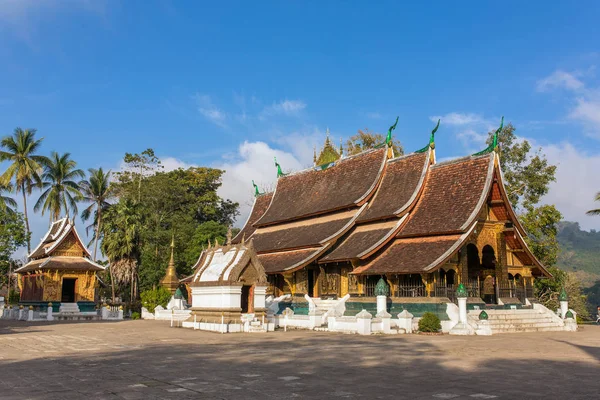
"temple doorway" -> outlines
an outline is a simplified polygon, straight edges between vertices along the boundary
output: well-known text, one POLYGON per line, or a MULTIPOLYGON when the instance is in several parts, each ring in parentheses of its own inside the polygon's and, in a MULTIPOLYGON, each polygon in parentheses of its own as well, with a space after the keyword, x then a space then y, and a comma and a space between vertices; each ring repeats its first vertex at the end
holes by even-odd
POLYGON ((77 279, 69 278, 63 278, 62 284, 62 288, 61 303, 74 303, 75 301, 76 283, 77 279))
POLYGON ((496 257, 493 247, 489 245, 484 246, 481 252, 481 258, 480 260, 478 248, 473 244, 468 244, 467 250, 468 278, 469 276, 468 288, 469 296, 478 296, 488 304, 495 304, 497 300, 496 257))
POLYGON ((243 285, 241 293, 241 313, 254 313, 254 287, 249 285, 243 285))

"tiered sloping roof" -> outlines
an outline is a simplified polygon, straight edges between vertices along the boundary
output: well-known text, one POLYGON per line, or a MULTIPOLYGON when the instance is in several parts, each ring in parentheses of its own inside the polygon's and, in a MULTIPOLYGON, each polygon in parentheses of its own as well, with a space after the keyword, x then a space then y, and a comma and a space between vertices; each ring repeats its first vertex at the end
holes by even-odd
POLYGON ((15 272, 21 273, 32 272, 44 269, 60 269, 94 271, 100 271, 106 268, 89 259, 91 255, 81 239, 77 231, 73 222, 68 218, 63 218, 52 223, 49 229, 38 245, 29 255, 29 262, 16 270, 15 272), (63 243, 67 243, 72 238, 77 245, 66 255, 59 251, 63 243))
POLYGON ((462 158, 436 164, 434 150, 432 146, 427 150, 387 160, 385 148, 369 151, 337 161, 325 169, 315 168, 279 178, 274 193, 258 197, 249 219, 256 222, 243 228, 246 240, 253 239, 257 253, 267 273, 289 272, 303 267, 313 262, 322 263, 354 261, 361 265, 353 271, 360 274, 421 273, 433 271, 444 263, 458 250, 473 231, 485 204, 491 204, 492 211, 504 221, 514 221, 514 230, 505 233, 508 245, 518 250, 518 256, 525 265, 534 265, 543 275, 548 273, 528 249, 523 239, 525 233, 511 207, 505 192, 496 152, 462 158))

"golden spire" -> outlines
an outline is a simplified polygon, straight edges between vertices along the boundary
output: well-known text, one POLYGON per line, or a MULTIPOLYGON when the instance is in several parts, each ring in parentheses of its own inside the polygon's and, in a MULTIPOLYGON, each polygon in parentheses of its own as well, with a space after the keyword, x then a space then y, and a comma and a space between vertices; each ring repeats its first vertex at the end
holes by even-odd
POLYGON ((171 293, 175 293, 179 285, 179 281, 177 277, 174 261, 174 249, 175 245, 174 240, 174 235, 173 233, 171 244, 170 246, 171 250, 170 260, 164 277, 161 281, 161 286, 167 288, 171 293))
POLYGON ((174 233, 172 236, 171 246, 170 244, 171 250, 171 254, 169 263, 169 267, 174 266, 174 249, 175 245, 174 240, 174 233))
POLYGON ((314 145, 314 149, 313 162, 316 167, 317 162, 317 158, 316 145, 314 145))

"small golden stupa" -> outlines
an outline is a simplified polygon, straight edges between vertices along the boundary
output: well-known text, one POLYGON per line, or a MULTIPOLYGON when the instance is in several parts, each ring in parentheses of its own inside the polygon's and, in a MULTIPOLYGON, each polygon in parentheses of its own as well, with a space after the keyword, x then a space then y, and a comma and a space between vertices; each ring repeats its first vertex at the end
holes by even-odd
POLYGON ((165 287, 167 289, 173 294, 174 294, 179 286, 179 279, 177 278, 176 271, 174 263, 174 235, 171 244, 171 254, 169 263, 167 268, 165 277, 160 281, 161 286, 165 287))

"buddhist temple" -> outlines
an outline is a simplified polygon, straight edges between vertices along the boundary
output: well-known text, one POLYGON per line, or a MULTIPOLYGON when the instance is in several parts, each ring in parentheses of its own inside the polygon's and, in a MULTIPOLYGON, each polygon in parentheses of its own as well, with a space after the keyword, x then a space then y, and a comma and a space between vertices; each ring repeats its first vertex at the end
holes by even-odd
POLYGON ((424 310, 435 312, 444 307, 446 302, 455 300, 457 284, 463 283, 469 292, 469 304, 524 304, 527 297, 533 297, 533 279, 550 275, 525 244, 526 233, 509 202, 503 180, 497 149, 497 131, 491 146, 476 155, 436 163, 435 150, 435 127, 427 145, 418 151, 397 157, 393 154, 391 136, 394 126, 390 128, 385 144, 348 157, 333 149, 328 137, 324 147, 328 157, 315 156, 315 167, 289 174, 279 174, 275 191, 262 194, 257 189, 254 205, 247 222, 232 243, 252 240, 258 258, 268 276, 269 295, 291 294, 299 309, 304 297, 337 298, 350 294, 347 308, 351 313, 375 308, 375 287, 382 277, 389 288, 392 310, 412 309, 416 316, 424 310))
POLYGON ((74 222, 67 218, 63 218, 53 223, 39 244, 29 255, 29 262, 15 271, 19 274, 20 298, 20 304, 46 307, 48 303, 52 303, 55 310, 74 312, 94 310, 97 297, 98 280, 96 273, 106 268, 89 259, 91 255, 83 243, 75 227, 74 222))

